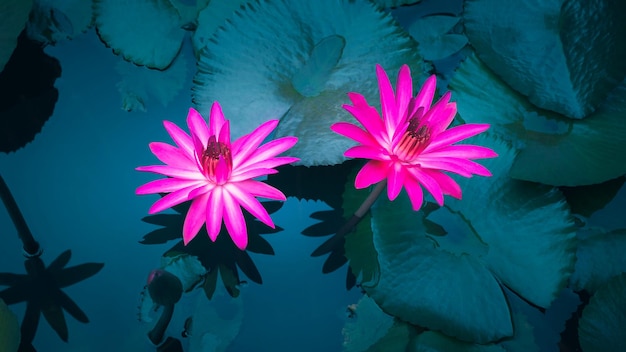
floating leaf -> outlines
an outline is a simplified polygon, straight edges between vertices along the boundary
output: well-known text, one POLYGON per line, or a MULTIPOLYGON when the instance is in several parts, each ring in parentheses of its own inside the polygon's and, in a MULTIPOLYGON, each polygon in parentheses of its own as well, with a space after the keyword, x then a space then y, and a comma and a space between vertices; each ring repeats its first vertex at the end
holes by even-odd
POLYGON ((92 0, 37 0, 33 9, 26 27, 29 38, 42 43, 53 45, 62 40, 72 39, 76 36, 87 31, 93 23, 93 19, 92 0))
POLYGON ((197 257, 186 254, 173 254, 171 255, 165 255, 161 257, 161 267, 179 278, 183 286, 183 290, 187 292, 191 291, 204 277, 207 271, 197 257))
POLYGON ((13 52, 17 45, 19 33, 23 30, 28 19, 33 2, 32 0, 6 0, 0 2, 0 72, 4 70, 5 65, 9 60, 13 52))
POLYGON ((408 29, 409 34, 419 43, 419 50, 426 60, 439 60, 448 57, 461 50, 468 42, 467 38, 464 34, 450 33, 460 20, 459 17, 447 15, 432 15, 420 18, 413 22, 408 29))
POLYGON ((106 45, 112 48, 115 54, 121 55, 127 60, 139 65, 143 65, 157 69, 165 69, 170 65, 180 50, 185 32, 184 28, 185 22, 178 10, 169 0, 93 0, 95 20, 99 36, 106 45))
POLYGON ((366 351, 370 352, 379 351, 405 351, 411 336, 418 331, 407 324, 397 320, 393 317, 383 312, 371 298, 365 294, 354 307, 348 307, 349 310, 353 310, 351 318, 346 323, 342 331, 344 337, 343 348, 343 352, 362 352, 366 351))
POLYGON ((224 24, 227 19, 232 16, 234 12, 249 0, 210 0, 207 6, 202 9, 198 14, 197 19, 197 27, 193 34, 192 40, 194 51, 198 57, 201 52, 212 37, 217 29, 224 24))
POLYGON ((606 283, 611 277, 626 271, 626 234, 626 229, 622 229, 611 231, 606 231, 597 228, 593 228, 579 231, 579 242, 577 252, 577 260, 574 272, 570 280, 571 284, 575 290, 586 290, 593 294, 598 288, 606 283))
POLYGON ((519 150, 511 171, 511 176, 519 179, 560 186, 575 186, 599 183, 618 177, 626 173, 626 126, 624 114, 626 113, 626 83, 622 83, 598 109, 595 113, 581 121, 567 119, 561 115, 534 107, 526 98, 511 89, 479 60, 472 54, 458 67, 450 82, 450 86, 457 103, 459 113, 466 123, 492 123, 492 130, 510 141, 519 150))
POLYGON ((466 0, 464 7, 464 15, 466 32, 479 57, 507 83, 522 94, 527 96, 532 103, 541 108, 555 111, 571 118, 580 119, 587 116, 603 103, 608 95, 626 76, 626 43, 623 39, 626 35, 626 3, 620 1, 602 0, 562 0, 540 1, 492 0, 466 0))
POLYGON ((151 69, 144 66, 137 66, 127 61, 121 60, 116 64, 116 71, 122 76, 122 80, 116 85, 122 97, 122 109, 126 111, 147 111, 146 105, 149 101, 151 97, 156 97, 162 106, 167 106, 180 92, 187 82, 188 75, 187 70, 187 57, 181 53, 166 70, 161 70, 151 69))
POLYGON ((405 5, 410 5, 415 4, 420 2, 422 0, 374 0, 372 1, 386 8, 393 8, 405 5))
POLYGON ((570 206, 572 213, 578 214, 589 217, 597 211, 604 208, 607 204, 611 202, 623 185, 626 180, 626 176, 622 176, 599 184, 575 187, 563 187, 562 190, 570 206))
POLYGON ((624 328, 626 325, 626 302, 623 297, 626 297, 626 272, 614 277, 605 285, 599 288, 591 299, 587 307, 583 310, 582 317, 579 322, 579 328, 578 333, 581 346, 584 352, 622 351, 626 351, 626 335, 624 335, 624 328))
POLYGON ((16 316, 8 308, 2 299, 0 299, 0 351, 12 352, 16 352, 20 343, 20 327, 16 316))
POLYGON ((366 0, 278 1, 261 0, 248 3, 240 9, 217 31, 200 55, 193 93, 193 100, 200 112, 207 113, 213 101, 218 100, 222 104, 225 115, 232 121, 231 128, 234 138, 247 133, 254 127, 270 119, 280 118, 281 122, 275 132, 276 136, 297 135, 299 142, 290 150, 290 154, 301 158, 301 164, 306 166, 338 164, 346 159, 342 153, 353 143, 332 132, 329 127, 334 122, 350 120, 350 115, 340 107, 348 101, 346 93, 352 91, 361 93, 373 103, 378 100, 377 83, 375 77, 375 64, 379 63, 389 71, 398 70, 403 63, 412 63, 416 81, 421 82, 427 66, 419 58, 414 41, 400 28, 389 14, 366 0))

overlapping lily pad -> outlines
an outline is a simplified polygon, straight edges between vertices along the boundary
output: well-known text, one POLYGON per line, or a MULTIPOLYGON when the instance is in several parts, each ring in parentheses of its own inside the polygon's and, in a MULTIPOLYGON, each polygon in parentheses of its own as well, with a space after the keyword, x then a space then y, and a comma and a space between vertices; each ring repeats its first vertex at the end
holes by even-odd
POLYGON ((297 135, 299 143, 290 150, 290 154, 301 158, 301 164, 309 166, 338 164, 346 159, 342 154, 353 143, 332 132, 329 127, 334 122, 352 120, 351 116, 341 108, 342 104, 349 102, 345 93, 352 91, 362 93, 374 104, 378 100, 375 64, 380 63, 393 77, 403 63, 410 63, 417 83, 423 81, 426 66, 418 56, 415 43, 395 22, 389 14, 370 2, 365 0, 279 1, 262 0, 249 3, 237 11, 215 34, 199 57, 198 72, 194 80, 193 99, 201 113, 207 113, 213 101, 219 100, 227 118, 231 120, 231 131, 235 137, 248 133, 255 127, 269 119, 281 119, 275 136, 297 135))
POLYGON ((9 60, 17 44, 19 34, 24 28, 28 19, 29 13, 32 7, 33 1, 31 0, 10 0, 0 2, 0 72, 3 70, 5 65, 9 60))
POLYGON ((30 16, 26 29, 29 38, 45 44, 55 44, 60 41, 71 39, 89 29, 93 23, 93 12, 91 0, 37 0, 30 16))
POLYGON ((233 13, 249 0, 211 0, 206 7, 199 12, 197 18, 197 26, 192 37, 192 41, 195 53, 199 56, 201 52, 213 36, 216 30, 223 25, 226 20, 233 15, 233 13))
MULTIPOLYGON (((191 8, 181 3, 168 0, 93 0, 95 21, 99 36, 106 45, 112 48, 115 54, 121 55, 127 60, 139 65, 144 65, 150 68, 165 69, 171 64, 181 48, 186 26, 195 19, 195 7, 191 8)), ((203 2, 198 0, 199 5, 203 2)))
POLYGON ((519 151, 511 170, 511 176, 519 179, 561 186, 575 186, 599 183, 618 177, 626 173, 626 83, 622 82, 593 114, 581 121, 566 118, 556 113, 536 108, 525 97, 511 89, 489 69, 474 55, 470 55, 459 67, 450 81, 450 86, 457 103, 459 114, 468 123, 492 123, 492 130, 509 140, 519 151))
POLYGON ((485 343, 511 335, 513 331, 509 309, 500 285, 505 285, 535 305, 547 307, 565 285, 574 267, 575 253, 575 233, 567 206, 561 194, 550 187, 511 180, 507 175, 515 153, 507 143, 493 137, 481 135, 472 139, 472 143, 492 148, 499 154, 498 158, 481 162, 495 175, 490 178, 457 179, 463 191, 463 200, 446 199, 447 209, 433 212, 429 217, 446 229, 447 235, 431 235, 427 233, 423 212, 412 212, 407 196, 401 196, 392 203, 381 197, 372 211, 372 226, 380 270, 380 280, 376 286, 364 286, 366 290, 386 312, 417 325, 426 327, 466 341, 485 343), (464 226, 449 226, 460 219, 464 226), (435 214, 444 212, 440 221, 435 214))
POLYGON ((438 60, 446 58, 461 50, 468 42, 467 37, 463 34, 453 32, 454 27, 458 24, 461 18, 449 15, 432 15, 420 18, 413 22, 409 26, 408 31, 411 35, 419 44, 419 49, 425 60, 438 60))
POLYGON ((607 283, 611 277, 626 271, 626 234, 626 229, 610 231, 606 231, 596 228, 579 230, 579 243, 577 253, 577 259, 575 271, 571 278, 572 287, 576 290, 582 290, 584 289, 593 294, 599 287, 607 283))
POLYGON ((621 1, 601 0, 561 0, 539 1, 493 0, 466 0, 464 12, 466 32, 479 57, 507 83, 522 94, 527 96, 531 102, 541 108, 555 111, 571 118, 581 119, 587 116, 602 104, 608 95, 626 76, 626 43, 623 39, 626 35, 626 3, 621 1))
POLYGON ((626 294, 626 272, 614 277, 605 285, 600 288, 591 299, 588 306, 584 310, 579 325, 579 338, 582 349, 586 352, 617 351, 622 351, 626 350, 626 338, 624 334, 624 326, 626 326, 626 294))

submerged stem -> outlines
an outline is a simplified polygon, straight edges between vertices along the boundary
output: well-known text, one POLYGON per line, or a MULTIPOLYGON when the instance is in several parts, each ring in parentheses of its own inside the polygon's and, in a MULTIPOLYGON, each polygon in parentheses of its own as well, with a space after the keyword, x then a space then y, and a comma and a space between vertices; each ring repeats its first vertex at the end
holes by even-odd
POLYGON ((378 183, 372 191, 360 206, 346 223, 341 227, 337 233, 337 235, 344 236, 352 230, 360 221, 363 217, 369 210, 378 197, 382 193, 387 183, 385 179, 378 183))
POLYGON ((9 214, 17 230, 19 237, 23 244, 23 249, 25 257, 40 257, 42 250, 38 242, 34 239, 20 210, 7 185, 0 174, 0 195, 9 214))

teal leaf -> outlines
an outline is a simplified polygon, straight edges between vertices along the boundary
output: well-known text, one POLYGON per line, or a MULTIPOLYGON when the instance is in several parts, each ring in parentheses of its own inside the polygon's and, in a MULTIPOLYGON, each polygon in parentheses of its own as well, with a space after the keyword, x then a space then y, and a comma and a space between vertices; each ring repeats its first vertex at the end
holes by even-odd
POLYGON ((380 64, 393 76, 404 63, 412 64, 414 80, 422 82, 429 67, 419 56, 416 43, 402 30, 389 13, 367 0, 275 1, 262 0, 247 3, 235 12, 214 34, 200 53, 197 73, 194 79, 193 100, 202 115, 207 115, 213 101, 219 101, 227 119, 231 119, 231 131, 234 138, 244 135, 269 119, 281 119, 274 136, 298 135, 299 141, 288 153, 301 159, 299 163, 306 166, 338 164, 346 160, 342 153, 355 143, 329 130, 332 123, 343 121, 355 121, 341 106, 349 102, 346 93, 355 91, 362 94, 375 106, 379 96, 374 65, 380 64))
MULTIPOLYGON (((492 172, 492 177, 455 178, 463 191, 463 200, 451 199, 445 204, 454 212, 459 213, 472 230, 465 237, 477 236, 488 247, 488 251, 480 255, 481 260, 501 282, 529 301, 541 307, 547 307, 566 284, 574 269, 576 240, 573 219, 563 196, 556 188, 512 180, 508 175, 515 153, 507 143, 483 134, 470 140, 471 144, 490 147, 498 153, 498 158, 484 160, 480 163, 492 172)), ((435 239, 441 242, 448 237, 435 239)))
POLYGON ((451 31, 456 26, 460 19, 459 17, 446 15, 433 15, 423 17, 418 19, 411 24, 408 29, 409 34, 418 42, 420 52, 426 60, 438 60, 446 58, 461 50, 468 42, 467 37, 463 34, 458 34, 451 31))
POLYGON ((508 84, 523 95, 528 96, 529 101, 541 108, 554 111, 571 118, 580 119, 589 115, 601 105, 609 94, 626 76, 626 43, 623 39, 626 35, 626 2, 603 0, 558 0, 542 1, 490 0, 466 0, 464 7, 464 13, 466 33, 480 58, 508 84))
POLYGON ((17 40, 19 35, 28 19, 33 4, 33 0, 11 0, 9 1, 2 1, 0 4, 0 33, 2 33, 0 40, 0 72, 2 71, 9 60, 17 45, 17 40))
POLYGON ((438 249, 434 241, 425 236, 425 229, 422 222, 423 214, 412 210, 408 197, 403 192, 393 203, 381 196, 372 211, 372 227, 374 234, 374 243, 377 251, 381 277, 375 286, 363 285, 367 292, 381 307, 387 313, 416 325, 435 330, 462 340, 484 343, 512 335, 513 329, 507 303, 497 280, 479 260, 467 254, 459 255, 438 249))
POLYGON ((17 352, 20 341, 20 327, 16 316, 9 309, 2 299, 0 299, 0 350, 8 352, 17 352))
POLYGON ((414 344, 412 351, 421 352, 444 352, 442 351, 451 352, 507 352, 507 350, 501 346, 494 344, 483 345, 461 341, 434 331, 426 331, 418 336, 413 342, 414 344))
POLYGON ((165 69, 170 65, 180 50, 185 31, 182 27, 185 23, 178 9, 168 0, 140 0, 136 1, 118 0, 94 0, 93 6, 96 26, 101 40, 114 50, 113 52, 138 65, 144 65, 150 68, 159 69, 165 69))
POLYGON ((372 1, 386 8, 393 8, 405 5, 412 5, 420 2, 422 0, 376 0, 372 1))
POLYGON ((571 209, 572 213, 581 215, 585 217, 589 217, 597 211, 602 209, 611 202, 622 187, 626 179, 625 175, 602 183, 585 186, 573 187, 563 187, 562 190, 571 209))
POLYGON ((570 279, 572 287, 576 290, 586 290, 593 294, 598 288, 608 282, 611 277, 626 271, 626 234, 626 229, 620 229, 611 231, 607 231, 597 228, 579 230, 579 242, 577 252, 577 260, 574 272, 570 279))
POLYGON ((626 124, 623 117, 626 112, 626 84, 622 83, 592 115, 581 121, 569 119, 552 112, 536 108, 524 97, 511 89, 479 60, 475 55, 470 55, 459 67, 450 81, 450 86, 457 103, 459 114, 466 123, 488 123, 492 124, 491 130, 511 142, 518 152, 511 170, 511 176, 518 179, 559 186, 575 186, 599 183, 618 177, 626 173, 626 124))
POLYGON ((397 320, 393 317, 383 312, 371 298, 366 295, 361 298, 357 304, 348 307, 351 317, 347 320, 342 332, 344 337, 343 350, 345 352, 405 351, 411 337, 418 331, 406 323, 397 320))
POLYGON ((580 344, 584 352, 619 351, 626 351, 626 335, 624 335, 624 328, 626 325, 626 293, 626 272, 614 277, 605 285, 599 288, 583 311, 578 330, 580 344))

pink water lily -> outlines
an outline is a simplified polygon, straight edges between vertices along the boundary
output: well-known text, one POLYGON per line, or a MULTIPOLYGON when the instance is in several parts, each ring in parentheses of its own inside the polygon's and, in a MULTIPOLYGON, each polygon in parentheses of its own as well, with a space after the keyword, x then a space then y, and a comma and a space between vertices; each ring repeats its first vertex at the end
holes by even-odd
POLYGON ((465 124, 448 129, 457 112, 455 102, 450 102, 451 95, 448 91, 434 104, 432 104, 436 88, 436 78, 433 74, 426 81, 417 96, 413 97, 412 79, 408 65, 401 66, 397 81, 395 94, 387 75, 381 66, 377 65, 376 70, 379 84, 382 118, 374 107, 370 106, 362 95, 355 93, 348 93, 352 104, 342 106, 354 116, 363 127, 344 122, 335 123, 330 127, 333 131, 356 141, 360 144, 349 149, 343 154, 348 157, 370 159, 357 174, 354 187, 361 189, 387 179, 387 192, 389 200, 394 200, 404 186, 410 199, 414 210, 420 209, 423 201, 422 186, 432 195, 439 205, 444 204, 444 194, 460 199, 462 194, 460 187, 445 171, 468 177, 473 175, 492 176, 488 169, 470 159, 490 158, 498 155, 494 151, 486 147, 471 145, 454 145, 455 143, 483 132, 489 128, 489 124, 465 124))
POLYGON ((172 122, 164 121, 165 128, 177 146, 155 141, 149 145, 154 155, 166 165, 141 166, 136 170, 151 172, 168 176, 168 178, 155 180, 137 188, 136 194, 170 193, 155 202, 149 210, 150 215, 189 200, 192 201, 183 226, 183 239, 185 246, 193 239, 205 223, 210 240, 215 241, 221 229, 222 219, 231 238, 238 248, 245 249, 248 242, 247 230, 241 206, 269 227, 275 228, 272 219, 256 197, 261 197, 283 201, 287 198, 281 191, 253 178, 276 173, 275 167, 297 161, 296 157, 276 156, 292 147, 298 140, 294 137, 283 137, 261 145, 264 140, 278 126, 278 120, 267 121, 249 134, 241 137, 231 144, 229 122, 224 116, 219 103, 215 102, 212 106, 208 125, 199 113, 193 107, 188 111, 187 122, 191 135, 185 132, 172 122))

